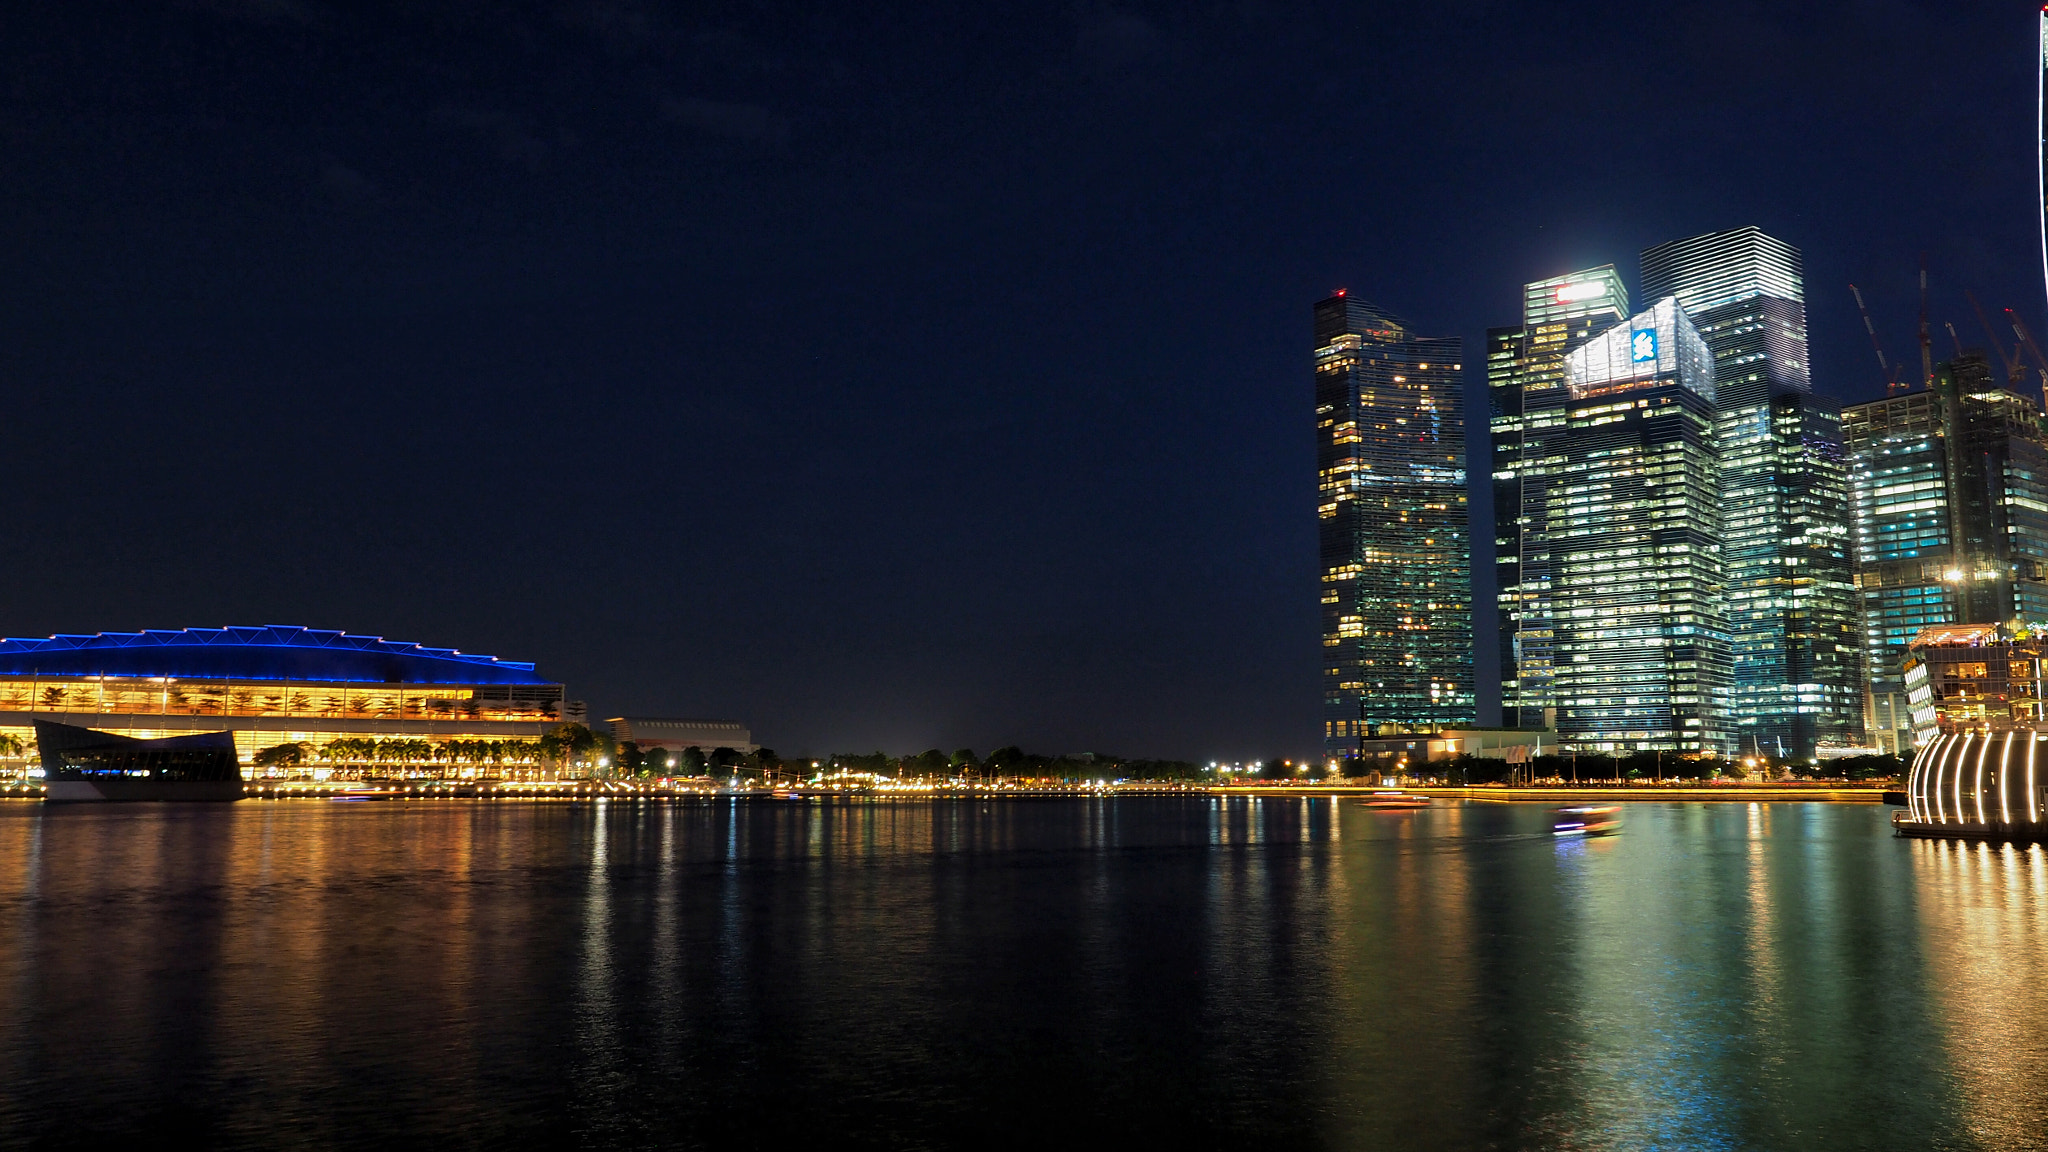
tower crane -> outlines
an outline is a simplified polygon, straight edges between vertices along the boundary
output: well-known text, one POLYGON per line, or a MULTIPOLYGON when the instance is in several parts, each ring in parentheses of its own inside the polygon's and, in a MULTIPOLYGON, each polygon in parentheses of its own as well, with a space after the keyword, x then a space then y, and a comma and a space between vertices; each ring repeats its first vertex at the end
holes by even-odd
POLYGON ((2008 385, 2016 385, 2024 378, 2025 372, 2021 356, 2022 348, 2017 342, 2010 354, 2006 352, 1986 314, 1972 292, 1966 290, 1965 294, 1985 331, 1991 347, 2005 368, 2008 385))
POLYGON ((2044 403, 2048 403, 2048 357, 2044 355, 2039 345, 2013 309, 2009 308, 2005 310, 2022 347, 2032 353, 2043 383, 2043 393, 2044 403))
POLYGON ((1897 378, 1897 370, 1888 360, 1875 333, 1874 327, 1859 289, 1852 283, 1849 288, 1856 301, 1876 356, 1885 375, 1888 395, 1903 388, 1897 378))

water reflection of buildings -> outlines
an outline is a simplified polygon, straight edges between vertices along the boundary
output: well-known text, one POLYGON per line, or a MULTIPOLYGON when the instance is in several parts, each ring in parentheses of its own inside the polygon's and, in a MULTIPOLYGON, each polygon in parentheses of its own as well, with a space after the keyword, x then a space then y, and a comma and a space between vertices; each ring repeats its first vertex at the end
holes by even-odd
POLYGON ((2048 1126, 2048 851, 2042 847, 1927 840, 1911 847, 1930 986, 1938 1006, 1934 1018, 1960 1100, 1960 1127, 1982 1147, 2038 1147, 2048 1126))
POLYGON ((365 1117, 465 1144, 637 1142, 650 1131, 712 1145, 809 1114, 844 1137, 957 1146, 994 1131, 1165 1135, 1191 1143, 1547 1148, 2012 1145, 2038 1137, 2048 1106, 2048 864, 2042 851, 1894 841, 1869 808, 1843 805, 1638 805, 1614 841, 1556 843, 1538 807, 1474 804, 1389 814, 1326 798, 1196 798, 1148 800, 518 805, 238 805, 223 818, 156 806, 0 820, 0 1072, 27 1137, 81 1123, 69 1091, 123 1092, 140 1110, 203 1107, 226 1132, 349 1131, 365 1117))

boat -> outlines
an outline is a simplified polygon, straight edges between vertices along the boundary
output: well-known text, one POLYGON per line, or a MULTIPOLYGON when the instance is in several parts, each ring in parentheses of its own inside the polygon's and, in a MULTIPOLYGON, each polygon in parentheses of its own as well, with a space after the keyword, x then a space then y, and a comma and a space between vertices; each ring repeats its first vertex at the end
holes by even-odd
POLYGON ((1615 834, 1620 830, 1619 809, 1614 806, 1566 807, 1559 810, 1553 828, 1554 835, 1595 837, 1615 834))
POLYGON ((47 802, 138 801, 235 801, 245 798, 244 786, 232 735, 224 731, 156 739, 145 739, 36 719, 35 727, 47 802))
POLYGON ((1365 807, 1380 810, 1409 810, 1429 807, 1431 803, 1430 797, 1393 791, 1371 793, 1363 801, 1365 807))
POLYGON ((330 801, 361 802, 387 801, 398 798, 400 794, 393 789, 370 787, 346 788, 337 793, 327 796, 330 801))

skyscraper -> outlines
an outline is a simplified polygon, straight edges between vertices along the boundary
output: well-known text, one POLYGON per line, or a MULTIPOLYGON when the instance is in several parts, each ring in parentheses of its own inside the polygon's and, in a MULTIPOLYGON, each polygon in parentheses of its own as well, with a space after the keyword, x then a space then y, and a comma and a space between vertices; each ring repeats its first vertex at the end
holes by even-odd
POLYGON ((1554 719, 1555 698, 1551 690, 1553 633, 1551 556, 1531 529, 1540 517, 1558 458, 1550 441, 1566 429, 1567 386, 1565 357, 1570 350, 1629 316, 1627 291, 1613 265, 1606 265, 1525 284, 1523 322, 1519 327, 1489 329, 1486 368, 1489 387, 1499 652, 1503 698, 1503 722, 1514 727, 1547 727, 1554 719))
POLYGON ((1642 252, 1643 290, 1649 298, 1676 297, 1713 355, 1720 459, 1726 615, 1733 652, 1733 717, 1743 747, 1805 757, 1819 744, 1853 744, 1862 734, 1863 692, 1840 414, 1836 403, 1811 393, 1800 252, 1752 226, 1664 243, 1642 252))
POLYGON ((1933 386, 1850 407, 1844 411, 1863 630, 1869 673, 1869 726, 1872 737, 1886 751, 1905 752, 1914 742, 1902 669, 1915 634, 1929 626, 2048 621, 2048 440, 2037 398, 2020 382, 1997 383, 1982 353, 1969 353, 1938 366, 1933 386))
POLYGON ((1462 340, 1418 336, 1407 324, 1360 298, 1339 293, 1314 305, 1324 699, 1326 751, 1333 756, 1351 754, 1370 733, 1431 730, 1474 721, 1469 542, 1462 411, 1462 340))
POLYGON ((1556 728, 1561 745, 1587 751, 1669 750, 1726 754, 1735 743, 1728 722, 1729 650, 1720 601, 1723 578, 1714 374, 1711 353, 1675 298, 1667 297, 1566 354, 1564 423, 1543 444, 1549 471, 1541 499, 1523 505, 1529 516, 1524 549, 1548 555, 1556 728))

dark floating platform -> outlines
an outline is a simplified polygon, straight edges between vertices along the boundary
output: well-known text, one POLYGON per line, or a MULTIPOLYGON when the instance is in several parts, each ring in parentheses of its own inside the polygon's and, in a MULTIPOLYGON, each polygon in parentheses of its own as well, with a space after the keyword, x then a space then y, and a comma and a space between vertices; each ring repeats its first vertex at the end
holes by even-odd
POLYGON ((2048 842, 2048 825, 2024 822, 1971 822, 1914 820, 1906 813, 1894 813, 1893 824, 1896 834, 1907 837, 1945 839, 1964 839, 1994 842, 2027 843, 2048 842))

